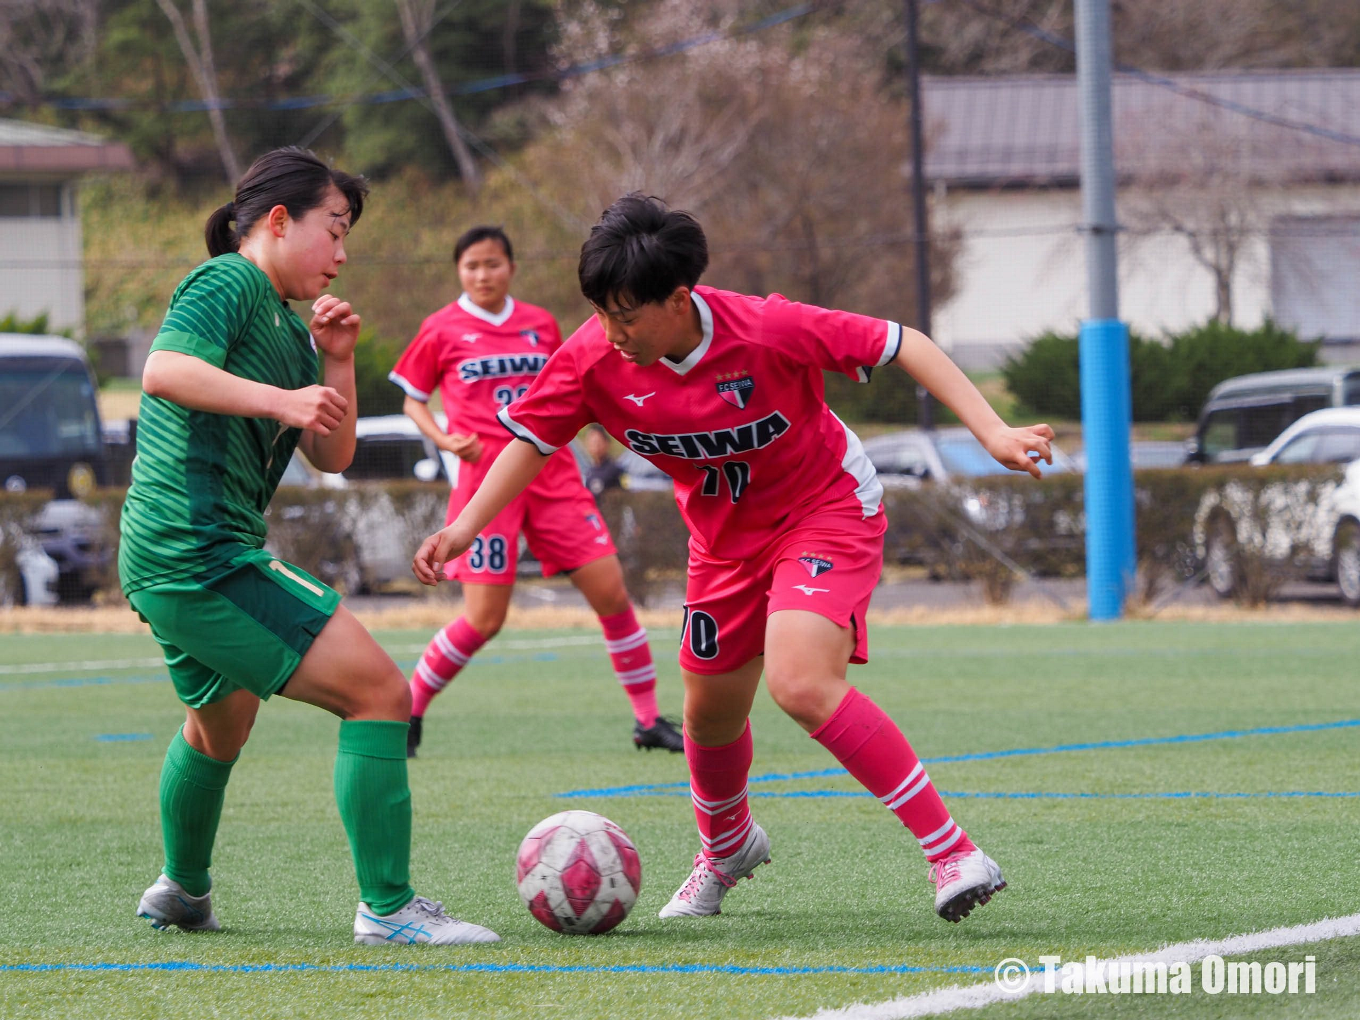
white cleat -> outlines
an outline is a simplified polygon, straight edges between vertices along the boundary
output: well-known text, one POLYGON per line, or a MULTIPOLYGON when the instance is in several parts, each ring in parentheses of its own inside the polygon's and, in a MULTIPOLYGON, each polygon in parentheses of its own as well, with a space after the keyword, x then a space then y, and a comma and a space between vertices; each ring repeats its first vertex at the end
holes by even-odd
POLYGON ((701 852, 696 855, 691 875, 659 913, 660 918, 710 916, 719 914, 723 897, 741 878, 750 878, 756 867, 770 861, 770 841, 763 828, 753 822, 751 830, 738 851, 730 856, 711 861, 701 852))
POLYGON ((220 931, 220 925, 212 910, 210 893, 197 897, 191 896, 176 882, 162 874, 142 895, 137 908, 137 916, 150 920, 153 928, 161 930, 174 926, 186 931, 220 931))
POLYGON ((998 864, 977 848, 969 851, 949 856, 930 865, 928 877, 936 886, 935 912, 945 920, 958 923, 975 908, 986 904, 993 895, 1007 886, 998 864))
POLYGON ((451 917, 444 912, 442 903, 417 896, 402 908, 388 915, 377 915, 363 901, 359 904, 354 923, 354 938, 356 943, 375 945, 411 945, 421 943, 444 945, 500 942, 500 936, 487 928, 451 917))

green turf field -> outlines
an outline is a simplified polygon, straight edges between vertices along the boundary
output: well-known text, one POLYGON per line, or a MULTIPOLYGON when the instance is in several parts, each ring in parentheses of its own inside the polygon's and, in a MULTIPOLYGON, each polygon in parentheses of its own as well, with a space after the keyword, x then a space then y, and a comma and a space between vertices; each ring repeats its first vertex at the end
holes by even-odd
MULTIPOLYGON (((722 917, 661 923, 654 915, 687 874, 697 841, 686 796, 683 758, 633 752, 629 716, 601 645, 585 632, 506 632, 430 709, 421 758, 412 764, 416 890, 501 933, 501 945, 448 949, 355 947, 349 935, 357 894, 330 784, 337 723, 318 710, 278 700, 265 707, 230 785, 213 868, 221 934, 159 934, 131 915, 161 863, 156 784, 164 750, 182 717, 149 636, 0 636, 0 1017, 102 1017, 779 1017, 988 981, 1001 958, 1116 956, 1199 938, 1216 938, 1360 912, 1360 725, 1321 725, 1360 720, 1354 625, 1125 624, 1111 626, 876 628, 870 663, 851 677, 895 716, 923 758, 974 757, 929 765, 955 816, 1004 868, 1010 887, 957 928, 933 916, 923 860, 911 836, 842 774, 753 780, 753 811, 772 836, 774 863, 730 893, 722 917), (609 936, 568 938, 541 928, 520 905, 513 883, 514 849, 533 822, 570 806, 603 812, 628 830, 643 856, 644 889, 634 914, 609 936), (650 785, 627 795, 554 796, 564 791, 650 785), (999 751, 1097 745, 1008 756, 999 751), (1219 796, 1285 793, 1353 796, 1219 796)), ((1360 1016, 1360 938, 1269 950, 1254 960, 1317 960, 1317 993, 1311 996, 1035 997, 966 1014, 984 1018, 1360 1016)), ((755 776, 828 771, 836 764, 761 694, 754 716, 755 776)), ((655 634, 663 710, 680 707, 672 634, 655 634)), ((397 660, 410 667, 427 635, 405 631, 379 635, 397 660)))

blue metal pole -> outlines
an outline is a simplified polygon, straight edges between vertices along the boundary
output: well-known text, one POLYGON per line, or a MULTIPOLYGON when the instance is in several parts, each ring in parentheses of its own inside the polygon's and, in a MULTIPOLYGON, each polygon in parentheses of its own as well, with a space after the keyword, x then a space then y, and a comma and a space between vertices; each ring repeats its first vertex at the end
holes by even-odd
POLYGON ((1080 330, 1080 374, 1084 441, 1087 453, 1085 485, 1089 617, 1093 620, 1119 619, 1136 564, 1132 475, 1129 458, 1131 406, 1127 326, 1118 319, 1115 194, 1111 101, 1111 58, 1109 0, 1076 0, 1078 94, 1081 123, 1081 186, 1086 242, 1090 314, 1080 330))

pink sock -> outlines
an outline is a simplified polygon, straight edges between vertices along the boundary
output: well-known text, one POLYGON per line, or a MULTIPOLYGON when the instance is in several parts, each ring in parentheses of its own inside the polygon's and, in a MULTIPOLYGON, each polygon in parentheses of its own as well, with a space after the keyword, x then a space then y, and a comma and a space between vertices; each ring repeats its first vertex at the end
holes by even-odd
POLYGON ((636 719, 643 728, 651 728, 659 714, 655 693, 656 675, 645 630, 638 622, 631 605, 623 613, 599 617, 616 677, 630 701, 636 719))
POLYGON ((684 736, 685 755, 690 770, 692 799, 704 854, 711 860, 728 856, 736 852, 753 824, 747 800, 747 783, 753 752, 751 731, 749 721, 741 736, 730 744, 715 748, 703 747, 692 741, 687 732, 684 736))
POLYGON ((967 835, 953 820, 921 764, 898 727, 871 699, 852 687, 831 717, 810 735, 832 753, 855 778, 886 805, 919 840, 928 861, 933 862, 949 854, 975 848, 967 835))
POLYGON ((431 701, 469 661, 473 654, 484 645, 486 640, 461 616, 435 634, 417 665, 410 681, 413 717, 422 717, 431 701))

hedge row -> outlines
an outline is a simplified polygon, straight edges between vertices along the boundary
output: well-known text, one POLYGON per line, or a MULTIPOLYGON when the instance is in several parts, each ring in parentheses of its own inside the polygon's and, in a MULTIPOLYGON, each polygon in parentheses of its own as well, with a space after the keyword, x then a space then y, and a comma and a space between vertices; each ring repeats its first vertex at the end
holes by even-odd
MULTIPOLYGON (((1267 320, 1261 327, 1248 332, 1216 321, 1160 340, 1131 334, 1129 340, 1132 412, 1135 421, 1194 420, 1213 386, 1229 377, 1256 372, 1317 365, 1319 344, 1300 341, 1296 335, 1267 320)), ((1022 353, 1008 360, 1002 370, 1008 389, 1025 411, 1040 416, 1075 420, 1081 417, 1079 374, 1079 340, 1075 334, 1048 333, 1035 338, 1022 353)))
MULTIPOLYGON (((1004 601, 1020 571, 1039 576, 1077 577, 1084 573, 1085 514, 1082 476, 1056 475, 1038 482, 1019 475, 989 477, 962 486, 926 485, 913 489, 888 489, 884 499, 889 523, 884 559, 890 564, 923 564, 936 576, 979 580, 989 601, 1004 601)), ((1303 571, 1312 535, 1283 543, 1279 535, 1300 530, 1298 522, 1317 519, 1342 475, 1336 466, 1296 466, 1259 469, 1233 464, 1221 467, 1139 472, 1136 476, 1137 550, 1140 584, 1136 597, 1149 600, 1171 585, 1193 578, 1202 568, 1204 519, 1216 507, 1233 506, 1243 555, 1275 564, 1271 576, 1287 576, 1293 564, 1303 571)), ((368 484, 341 491, 281 489, 270 508, 270 550, 343 590, 357 591, 371 562, 396 564, 398 577, 422 539, 442 523, 448 492, 440 483, 368 484)), ((600 506, 615 538, 631 592, 644 604, 660 583, 682 577, 687 558, 687 535, 670 492, 614 492, 607 493, 600 506)), ((11 537, 41 502, 32 494, 5 494, 0 497, 0 531, 11 537)), ((102 512, 105 539, 115 548, 122 491, 106 489, 88 501, 102 512)), ((0 573, 13 576, 12 556, 13 540, 0 544, 0 573)), ((116 597, 117 581, 112 559, 104 593, 116 597)))

